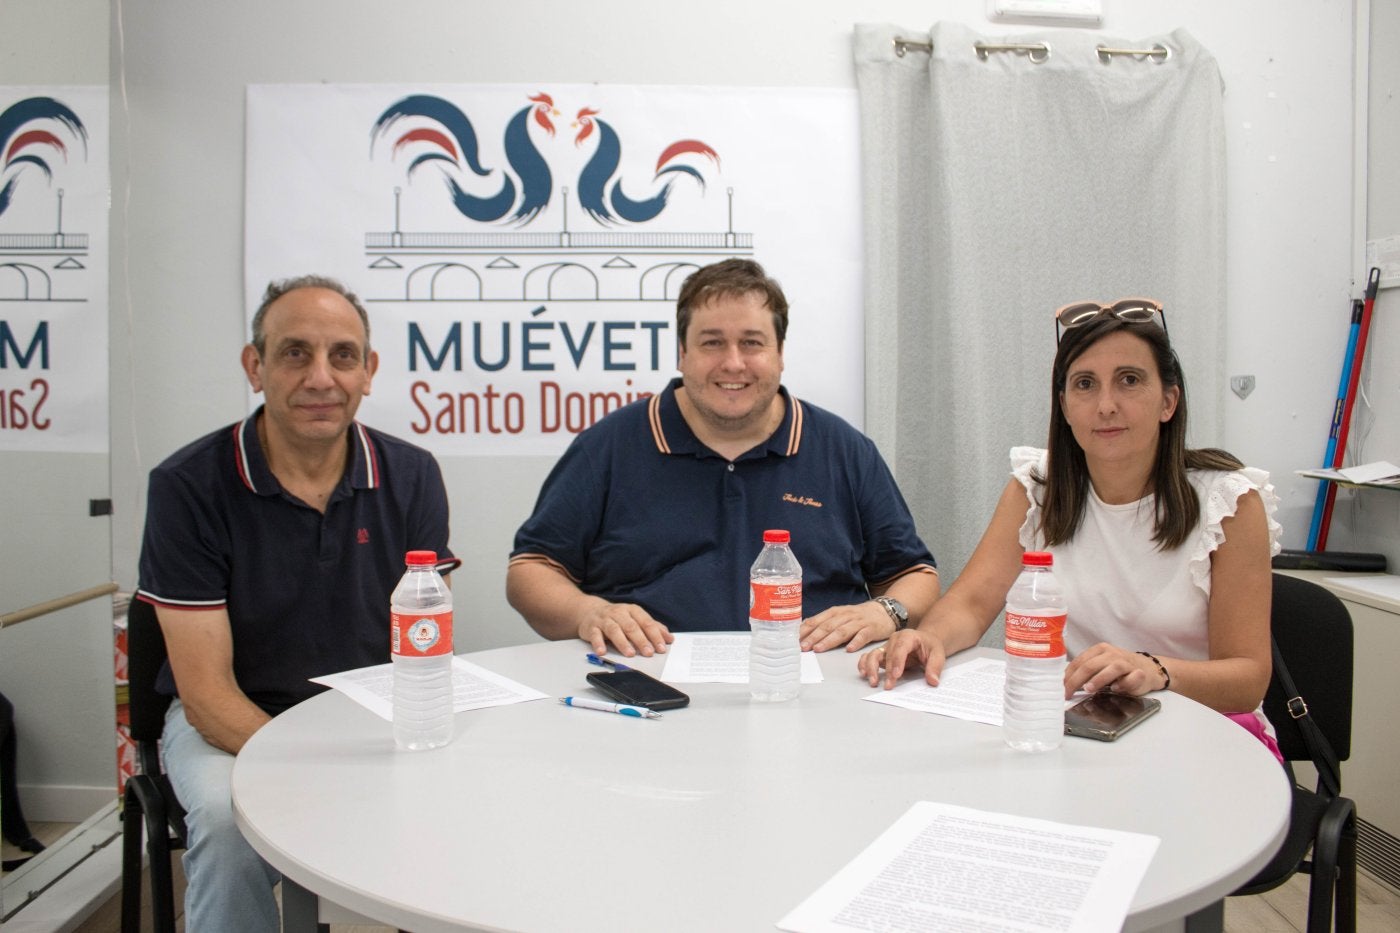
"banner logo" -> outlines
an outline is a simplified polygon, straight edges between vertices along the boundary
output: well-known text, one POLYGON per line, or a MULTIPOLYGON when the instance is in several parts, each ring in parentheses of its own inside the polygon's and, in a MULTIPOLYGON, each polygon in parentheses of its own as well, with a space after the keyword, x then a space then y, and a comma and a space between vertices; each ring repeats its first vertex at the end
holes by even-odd
POLYGON ((52 158, 56 155, 67 161, 68 149, 57 130, 81 142, 86 157, 87 130, 76 113, 66 105, 50 97, 34 97, 14 103, 0 114, 0 147, 3 151, 3 169, 0 174, 5 180, 0 190, 0 216, 9 208, 23 169, 32 165, 51 183, 53 178, 52 158))
POLYGON ((395 224, 393 231, 365 234, 371 268, 402 282, 393 294, 368 294, 367 299, 402 308, 410 436, 546 436, 578 433, 614 409, 659 388, 674 365, 673 302, 685 277, 709 261, 752 251, 752 238, 729 231, 675 229, 716 213, 703 204, 709 180, 720 173, 720 154, 702 139, 687 137, 653 144, 643 163, 632 152, 645 152, 649 139, 630 143, 593 103, 583 102, 566 128, 554 93, 525 93, 503 122, 482 102, 483 112, 470 112, 438 95, 408 94, 387 105, 370 126, 371 160, 387 160, 399 168, 404 185, 394 186, 395 224), (410 187, 420 216, 450 217, 421 203, 440 184, 440 201, 458 216, 457 230, 412 230, 401 224, 401 200, 410 187), (473 303, 472 310, 448 309, 450 316, 416 312, 402 302, 473 303), (559 303, 587 303, 561 318, 552 311, 559 303), (667 231, 643 231, 665 220, 667 231))
MULTIPOLYGON (((621 143, 617 132, 606 122, 592 119, 600 112, 586 106, 578 111, 576 125, 581 126, 574 144, 581 147, 596 127, 599 133, 597 148, 580 176, 578 189, 580 202, 589 215, 601 223, 619 222, 642 223, 653 219, 664 210, 671 192, 673 180, 668 180, 658 193, 645 200, 633 200, 623 192, 621 179, 616 177, 621 156, 621 143), (614 212, 609 214, 608 203, 614 212)), ((703 190, 706 181, 701 172, 690 165, 674 161, 684 156, 693 154, 707 157, 718 167, 719 155, 706 144, 698 140, 686 139, 669 144, 657 159, 654 181, 672 173, 684 173, 694 178, 703 190)))
POLYGON ((87 129, 76 111, 53 97, 32 97, 16 102, 0 112, 0 180, 0 217, 9 222, 6 226, 48 221, 52 227, 0 232, 0 300, 45 301, 54 300, 54 272, 83 269, 88 243, 88 235, 63 231, 63 210, 64 188, 53 189, 54 176, 68 164, 71 149, 78 148, 85 160, 87 155, 87 129), (4 217, 13 207, 22 182, 38 175, 54 193, 50 211, 31 211, 24 217, 4 217))
POLYGON ((0 96, 0 450, 53 451, 102 451, 106 449, 106 217, 105 112, 94 109, 95 90, 74 88, 61 95, 16 88, 21 93, 7 105, 0 96))
MULTIPOLYGON (((388 107, 375 122, 371 131, 372 145, 392 136, 391 156, 409 158, 405 176, 411 181, 416 171, 426 166, 439 169, 455 209, 471 221, 485 223, 505 220, 523 226, 529 224, 552 201, 554 180, 549 161, 530 134, 532 121, 548 142, 556 136, 555 118, 561 116, 550 94, 542 92, 529 96, 530 105, 519 110, 506 123, 502 141, 507 167, 489 168, 481 163, 476 126, 461 109, 441 97, 411 94, 388 107), (462 186, 468 172, 491 183, 483 193, 475 193, 462 186), (413 117, 422 122, 396 130, 413 117)), ((623 145, 617 131, 592 106, 584 106, 576 112, 574 145, 581 148, 593 137, 594 152, 575 181, 579 205, 599 224, 644 223, 657 217, 667 207, 676 175, 690 176, 703 192, 706 182, 702 169, 688 163, 689 156, 707 159, 718 169, 720 156, 709 145, 697 139, 682 139, 665 146, 656 161, 652 186, 664 179, 657 191, 640 200, 626 195, 619 173, 623 145)))
POLYGON ((522 225, 530 222, 550 201, 553 180, 548 164, 529 135, 530 115, 548 136, 556 135, 551 117, 558 114, 549 95, 541 93, 530 98, 533 104, 522 109, 509 120, 504 131, 504 151, 511 173, 485 168, 480 161, 476 131, 470 119, 452 103, 436 96, 411 95, 390 106, 375 122, 371 137, 377 140, 406 118, 421 117, 430 124, 405 129, 394 141, 392 151, 395 158, 405 149, 415 153, 405 172, 410 180, 418 169, 430 165, 443 171, 445 183, 456 209, 468 219, 479 222, 497 221, 505 217, 522 225), (458 180, 465 169, 482 178, 501 175, 500 186, 493 194, 477 195, 464 190, 458 180))
POLYGON ((725 258, 753 256, 761 239, 765 264, 801 303, 800 353, 790 364, 795 377, 810 369, 832 410, 860 409, 860 383, 845 351, 859 336, 859 203, 856 135, 856 116, 854 93, 554 84, 474 86, 267 85, 249 87, 246 283, 250 309, 269 280, 320 269, 348 283, 370 309, 372 344, 381 362, 358 418, 445 456, 558 456, 574 436, 617 408, 662 390, 677 371, 676 300, 688 275, 725 258), (810 147, 815 130, 833 134, 828 146, 810 147))

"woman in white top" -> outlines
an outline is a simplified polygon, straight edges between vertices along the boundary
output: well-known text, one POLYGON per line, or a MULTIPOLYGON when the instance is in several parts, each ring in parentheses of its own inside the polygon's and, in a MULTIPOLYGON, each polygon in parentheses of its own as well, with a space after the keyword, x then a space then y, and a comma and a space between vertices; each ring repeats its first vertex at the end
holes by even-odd
POLYGON ((1025 550, 1049 550, 1070 606, 1065 641, 1072 659, 1065 674, 1065 693, 1104 690, 1137 695, 1168 688, 1223 712, 1258 710, 1270 678, 1271 555, 1278 550, 1279 527, 1271 518, 1277 502, 1265 472, 1249 469, 1223 450, 1186 450, 1186 398, 1180 365, 1168 341, 1161 304, 1148 299, 1123 299, 1110 305, 1079 301, 1055 312, 1061 337, 1052 372, 1052 407, 1047 450, 1013 448, 1012 474, 989 525, 963 573, 921 621, 860 658, 859 669, 872 685, 895 686, 905 671, 922 665, 927 682, 936 685, 948 655, 975 645, 1001 611, 1025 550))

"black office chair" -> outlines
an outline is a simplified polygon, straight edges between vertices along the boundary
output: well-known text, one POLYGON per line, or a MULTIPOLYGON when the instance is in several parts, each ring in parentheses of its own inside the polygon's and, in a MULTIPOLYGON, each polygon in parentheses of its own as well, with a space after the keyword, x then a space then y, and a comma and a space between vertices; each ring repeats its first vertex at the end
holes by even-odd
POLYGON ((1341 795, 1340 764, 1350 753, 1353 672, 1353 627, 1348 611, 1336 596, 1317 584, 1276 573, 1273 577, 1272 628, 1274 644, 1274 669, 1263 707, 1274 728, 1290 779, 1294 778, 1291 761, 1310 761, 1318 771, 1317 787, 1311 791, 1294 783, 1291 823, 1287 837, 1271 861, 1234 895, 1256 894, 1276 888, 1300 871, 1311 875, 1306 930, 1310 933, 1325 933, 1335 927, 1338 933, 1353 933, 1356 927, 1356 808, 1353 801, 1341 795))
POLYGON ((124 793, 121 933, 137 933, 140 927, 141 903, 142 841, 144 833, 148 855, 153 927, 154 933, 172 933, 175 929, 172 854, 186 847, 185 812, 160 764, 159 743, 171 698, 155 691, 156 678, 166 657, 166 645, 152 604, 133 598, 128 609, 128 666, 130 731, 137 746, 137 774, 128 779, 124 793))

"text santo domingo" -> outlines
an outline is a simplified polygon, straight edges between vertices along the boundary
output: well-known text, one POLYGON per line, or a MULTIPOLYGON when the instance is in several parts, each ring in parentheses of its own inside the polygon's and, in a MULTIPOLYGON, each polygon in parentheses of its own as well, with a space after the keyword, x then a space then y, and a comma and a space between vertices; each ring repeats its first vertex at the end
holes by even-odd
POLYGON ((437 374, 412 380, 407 390, 414 414, 409 428, 418 435, 579 433, 613 410, 650 394, 662 381, 662 359, 673 365, 670 320, 551 320, 538 318, 547 309, 540 305, 531 311, 532 320, 492 323, 454 321, 442 328, 410 321, 407 326, 409 372, 437 374), (489 375, 493 380, 482 385, 481 375, 489 375), (624 373, 636 373, 638 378, 620 378, 624 373))
POLYGON ((420 380, 410 386, 411 400, 416 413, 410 427, 415 434, 521 434, 527 432, 545 434, 564 432, 577 434, 610 412, 630 402, 651 396, 652 391, 632 391, 632 380, 628 379, 622 391, 585 391, 567 390, 554 381, 541 381, 537 393, 527 393, 538 402, 532 405, 523 391, 499 391, 489 382, 482 390, 453 392, 443 391, 435 392, 430 384, 420 380))

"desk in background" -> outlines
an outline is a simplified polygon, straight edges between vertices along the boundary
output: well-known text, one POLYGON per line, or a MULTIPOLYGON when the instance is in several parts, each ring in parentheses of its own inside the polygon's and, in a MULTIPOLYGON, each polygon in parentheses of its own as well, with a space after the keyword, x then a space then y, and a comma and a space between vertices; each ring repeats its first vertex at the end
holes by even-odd
MULTIPOLYGON (((1395 718, 1400 709, 1400 601, 1348 584, 1345 571, 1275 571, 1323 585, 1341 599, 1351 615, 1354 629, 1354 666, 1352 755, 1342 766, 1342 792, 1357 803, 1358 829, 1358 864, 1368 872, 1400 890, 1400 769, 1400 745, 1396 741, 1395 718)), ((1299 780, 1307 783, 1315 780, 1315 773, 1307 766, 1299 768, 1299 780)), ((1364 580, 1369 574, 1356 574, 1354 580, 1364 580)))
MULTIPOLYGON (((1223 898, 1267 861, 1286 830, 1290 795, 1281 768, 1256 740, 1227 719, 1183 697, 1162 694, 1163 712, 1114 744, 1068 738, 1057 752, 1025 756, 1004 747, 999 728, 860 701, 873 690, 855 675, 853 656, 840 651, 820 656, 826 682, 806 685, 799 700, 780 704, 751 704, 744 685, 688 685, 692 705, 651 721, 567 708, 551 699, 457 714, 454 742, 432 752, 395 752, 389 724, 335 691, 318 696, 277 717, 250 740, 234 765, 233 792, 236 820, 256 850, 297 886, 380 922, 421 933, 465 929, 616 933, 620 930, 768 931, 920 799, 1159 836, 1162 844, 1132 903, 1125 929, 1181 928, 1182 918, 1200 912, 1201 928, 1220 928, 1223 898)), ((469 654, 474 663, 556 696, 585 691, 585 644, 567 640, 469 654)), ((635 666, 660 675, 663 658, 635 661, 635 666)))

